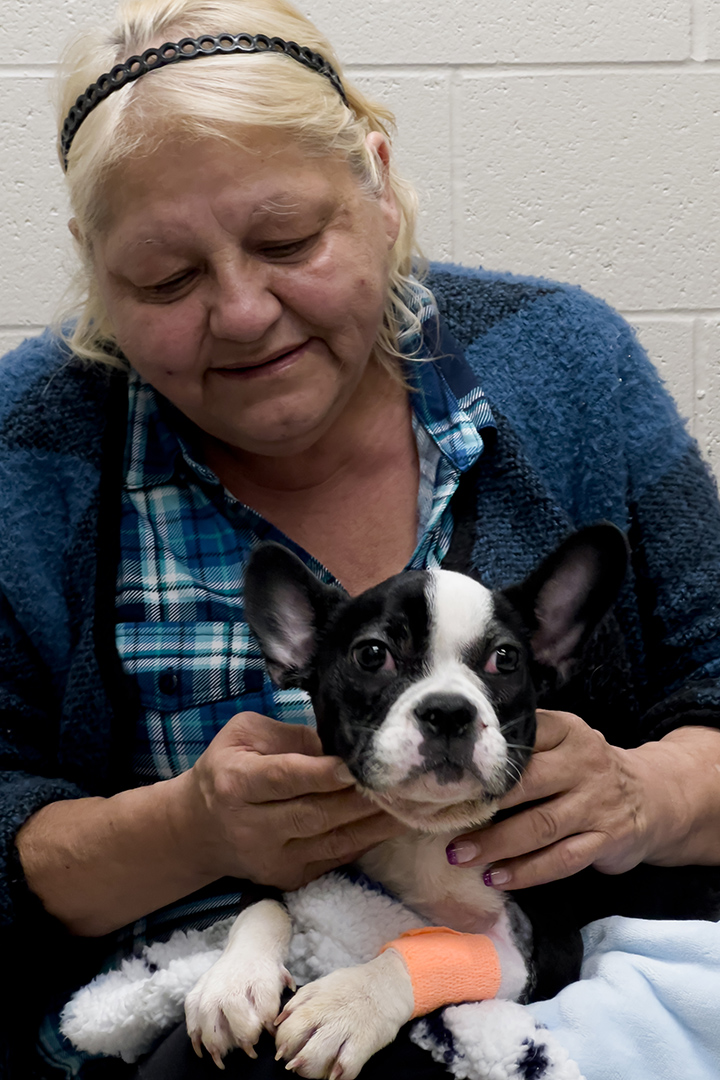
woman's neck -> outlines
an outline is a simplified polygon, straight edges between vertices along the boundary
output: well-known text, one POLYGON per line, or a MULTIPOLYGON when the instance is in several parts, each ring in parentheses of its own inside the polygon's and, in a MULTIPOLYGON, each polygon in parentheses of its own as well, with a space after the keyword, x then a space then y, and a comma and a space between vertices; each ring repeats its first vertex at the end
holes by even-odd
POLYGON ((299 454, 277 458, 208 454, 207 460, 227 489, 238 499, 254 509, 326 566, 352 595, 404 569, 416 545, 419 468, 407 389, 382 370, 364 385, 362 395, 355 395, 352 409, 346 410, 313 447, 299 454))

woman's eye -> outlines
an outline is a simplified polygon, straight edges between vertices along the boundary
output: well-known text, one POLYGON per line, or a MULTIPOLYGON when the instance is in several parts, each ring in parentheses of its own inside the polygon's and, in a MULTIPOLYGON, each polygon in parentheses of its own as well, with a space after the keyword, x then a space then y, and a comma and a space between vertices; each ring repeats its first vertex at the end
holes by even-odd
POLYGON ((379 641, 368 641, 355 646, 352 650, 352 657, 354 661, 362 670, 373 673, 383 670, 388 671, 395 671, 395 665, 392 655, 385 644, 379 641))
POLYGON ((520 652, 517 647, 510 645, 505 645, 497 647, 491 655, 485 665, 484 671, 491 674, 510 674, 517 670, 520 662, 520 652))
POLYGON ((267 244, 261 247, 261 254, 266 258, 273 259, 279 259, 290 258, 295 255, 303 253, 307 248, 311 247, 315 240, 318 238, 319 234, 313 234, 313 235, 294 240, 276 244, 267 244))
POLYGON ((150 286, 145 287, 143 291, 152 297, 172 297, 175 293, 179 292, 193 280, 196 271, 191 269, 181 273, 170 279, 150 286))

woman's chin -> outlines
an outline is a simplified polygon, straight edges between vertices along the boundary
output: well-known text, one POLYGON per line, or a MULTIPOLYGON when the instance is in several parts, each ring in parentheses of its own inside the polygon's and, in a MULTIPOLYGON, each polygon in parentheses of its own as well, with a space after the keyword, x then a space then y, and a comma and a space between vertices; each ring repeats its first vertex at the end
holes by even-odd
POLYGON ((279 409, 270 408, 261 410, 254 410, 247 416, 237 415, 226 418, 221 422, 208 422, 203 427, 212 439, 234 457, 252 456, 272 458, 292 457, 304 453, 316 445, 331 425, 333 417, 329 417, 321 411, 303 412, 299 410, 278 416, 279 409))

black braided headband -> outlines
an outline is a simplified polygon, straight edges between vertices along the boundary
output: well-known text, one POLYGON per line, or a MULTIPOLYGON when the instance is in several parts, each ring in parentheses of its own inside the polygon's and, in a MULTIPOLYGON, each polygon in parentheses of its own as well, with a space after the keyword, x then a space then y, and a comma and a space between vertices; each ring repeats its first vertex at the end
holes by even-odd
POLYGON ((64 166, 67 171, 68 155, 73 139, 83 121, 96 106, 113 92, 151 71, 185 60, 217 54, 275 52, 283 54, 324 76, 329 80, 346 106, 350 107, 341 81, 333 66, 321 55, 292 41, 260 34, 237 34, 203 35, 197 39, 185 38, 176 43, 168 42, 157 48, 150 48, 141 55, 132 56, 126 61, 113 67, 110 72, 103 74, 79 96, 64 121, 61 138, 61 148, 64 166))

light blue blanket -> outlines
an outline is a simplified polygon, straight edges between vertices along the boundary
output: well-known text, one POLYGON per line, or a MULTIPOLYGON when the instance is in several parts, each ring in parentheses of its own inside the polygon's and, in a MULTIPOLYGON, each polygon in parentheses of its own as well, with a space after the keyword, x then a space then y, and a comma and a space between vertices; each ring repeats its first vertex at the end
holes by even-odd
POLYGON ((591 924, 583 933, 586 949, 581 980, 562 991, 555 999, 528 1006, 536 1019, 546 1025, 581 1068, 587 1080, 720 1080, 720 924, 699 921, 679 922, 652 921, 613 917, 591 924))

